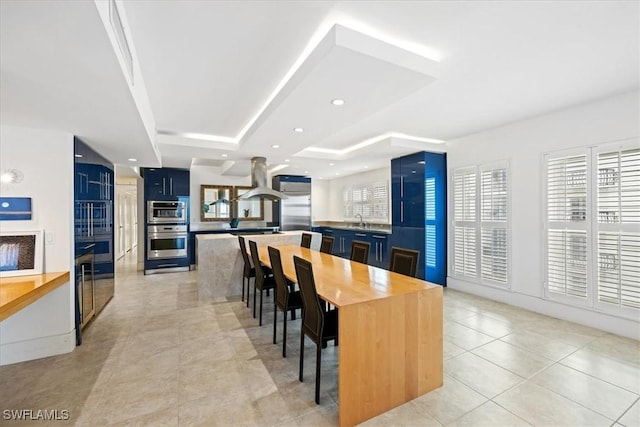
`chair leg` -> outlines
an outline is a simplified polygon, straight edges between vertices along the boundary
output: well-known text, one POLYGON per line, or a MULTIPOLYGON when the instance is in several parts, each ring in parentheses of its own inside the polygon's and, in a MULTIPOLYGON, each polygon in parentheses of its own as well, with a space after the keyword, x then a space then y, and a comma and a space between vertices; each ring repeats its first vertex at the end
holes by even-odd
POLYGON ((247 294, 246 305, 247 309, 249 307, 250 293, 250 278, 247 278, 247 294))
POLYGON ((241 301, 244 301, 245 285, 245 278, 243 274, 242 285, 242 294, 241 301))
POLYGON ((277 305, 274 300, 274 310, 273 329, 273 344, 276 344, 277 340, 276 339, 276 334, 277 316, 277 305))
POLYGON ((262 320, 263 302, 263 291, 261 288, 260 293, 260 300, 259 319, 259 326, 262 326, 262 320))
POLYGON ((256 318, 256 304, 257 288, 254 283, 254 288, 253 305, 253 318, 256 318))
POLYGON ((304 349, 304 332, 301 331, 301 341, 300 352, 299 373, 299 381, 303 383, 303 369, 304 349))
POLYGON ((317 350, 316 371, 316 375, 315 396, 315 400, 316 404, 319 404, 320 381, 321 356, 322 352, 321 347, 322 346, 317 346, 317 350))
MULTIPOLYGON (((286 358, 286 348, 287 328, 287 312, 285 309, 284 314, 283 333, 283 350, 282 354, 283 358, 286 358)), ((275 322, 275 316, 274 318, 274 324, 275 322)))

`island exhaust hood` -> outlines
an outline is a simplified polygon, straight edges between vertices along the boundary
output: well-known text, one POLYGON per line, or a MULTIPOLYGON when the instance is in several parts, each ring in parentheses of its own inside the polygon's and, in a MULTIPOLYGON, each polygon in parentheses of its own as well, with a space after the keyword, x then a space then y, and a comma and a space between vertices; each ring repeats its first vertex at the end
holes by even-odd
POLYGON ((253 157, 251 160, 251 184, 253 188, 251 190, 239 197, 239 200, 253 199, 256 198, 261 199, 276 200, 285 199, 288 197, 280 192, 274 190, 267 186, 267 176, 266 157, 253 157))

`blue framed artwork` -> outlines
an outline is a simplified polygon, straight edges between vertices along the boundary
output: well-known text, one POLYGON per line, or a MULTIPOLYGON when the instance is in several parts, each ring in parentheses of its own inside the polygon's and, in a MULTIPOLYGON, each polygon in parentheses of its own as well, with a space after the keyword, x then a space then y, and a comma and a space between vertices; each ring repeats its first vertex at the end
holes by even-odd
POLYGON ((11 220, 32 220, 32 205, 31 198, 23 197, 0 197, 0 220, 8 221, 11 220))

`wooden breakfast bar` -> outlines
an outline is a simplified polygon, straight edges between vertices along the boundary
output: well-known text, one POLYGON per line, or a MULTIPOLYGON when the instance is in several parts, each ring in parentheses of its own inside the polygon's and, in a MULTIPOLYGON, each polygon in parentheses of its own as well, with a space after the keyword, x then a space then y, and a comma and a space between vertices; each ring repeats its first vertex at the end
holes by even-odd
MULTIPOLYGON (((443 364, 442 287, 417 279, 295 245, 272 245, 280 250, 284 272, 289 279, 297 281, 293 259, 294 255, 304 258, 312 263, 317 290, 320 297, 339 309, 338 410, 340 426, 352 426, 389 410, 443 385, 443 364)), ((270 265, 267 246, 262 244, 259 248, 259 258, 265 265, 270 265)))

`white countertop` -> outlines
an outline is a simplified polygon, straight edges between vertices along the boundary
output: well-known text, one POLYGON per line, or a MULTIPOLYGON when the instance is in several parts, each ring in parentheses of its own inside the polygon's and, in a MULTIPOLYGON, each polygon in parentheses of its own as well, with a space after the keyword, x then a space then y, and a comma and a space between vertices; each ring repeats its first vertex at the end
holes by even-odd
MULTIPOLYGON (((221 233, 217 234, 197 234, 196 237, 197 241, 204 240, 208 240, 231 239, 235 239, 239 236, 228 233, 221 233)), ((249 234, 243 235, 243 237, 250 237, 271 236, 294 235, 300 235, 303 233, 314 233, 310 231, 296 230, 291 231, 284 231, 274 234, 257 234, 253 235, 249 234)))

